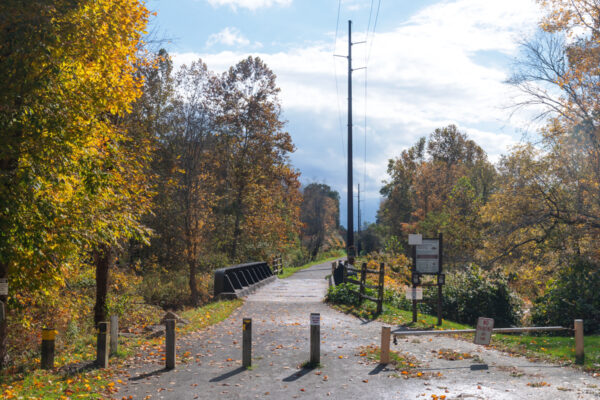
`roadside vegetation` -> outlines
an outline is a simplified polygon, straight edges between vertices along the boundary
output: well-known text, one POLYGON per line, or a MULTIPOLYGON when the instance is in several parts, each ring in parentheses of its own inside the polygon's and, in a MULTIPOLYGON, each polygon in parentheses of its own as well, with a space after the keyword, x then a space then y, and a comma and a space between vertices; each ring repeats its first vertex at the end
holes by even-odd
MULTIPOLYGON (((126 384, 115 377, 127 374, 126 366, 136 359, 148 359, 164 366, 164 336, 148 339, 144 326, 158 324, 162 314, 157 310, 151 313, 146 309, 139 311, 144 316, 138 320, 142 325, 129 326, 125 329, 129 335, 119 338, 119 351, 115 356, 110 358, 108 369, 97 369, 92 365, 96 356, 96 338, 93 332, 81 332, 69 340, 58 340, 57 344, 55 364, 57 368, 51 371, 39 370, 39 357, 25 358, 16 363, 18 367, 13 367, 0 377, 1 387, 0 392, 2 399, 62 399, 71 398, 98 399, 108 397, 120 386, 126 384)), ((214 302, 205 306, 183 310, 179 316, 189 321, 187 325, 177 323, 176 330, 178 336, 204 329, 225 319, 238 307, 244 303, 240 300, 214 302)), ((191 360, 192 354, 178 354, 178 362, 186 363, 191 360)))

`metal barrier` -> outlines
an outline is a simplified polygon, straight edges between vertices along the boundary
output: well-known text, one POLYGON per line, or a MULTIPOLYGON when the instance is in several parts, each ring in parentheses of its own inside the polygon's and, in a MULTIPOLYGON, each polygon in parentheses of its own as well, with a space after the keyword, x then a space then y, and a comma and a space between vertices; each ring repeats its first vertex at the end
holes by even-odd
POLYGON ((225 299, 239 298, 247 295, 257 288, 276 279, 276 277, 266 262, 252 262, 219 269, 215 271, 214 280, 214 298, 225 299))

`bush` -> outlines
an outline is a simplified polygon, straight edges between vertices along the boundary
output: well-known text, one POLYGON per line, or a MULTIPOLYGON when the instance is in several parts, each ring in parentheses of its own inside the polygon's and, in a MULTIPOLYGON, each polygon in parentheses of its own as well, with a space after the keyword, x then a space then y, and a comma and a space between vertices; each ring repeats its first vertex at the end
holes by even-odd
POLYGON ((326 297, 326 301, 331 303, 338 304, 344 304, 349 305, 356 306, 360 305, 360 297, 358 293, 358 286, 350 283, 343 283, 336 286, 331 286, 328 291, 326 297))
POLYGON ((536 325, 550 325, 573 326, 573 319, 583 319, 586 333, 600 332, 600 274, 598 274, 599 266, 591 262, 582 259, 574 261, 573 265, 561 269, 556 278, 548 281, 546 285, 546 291, 544 295, 537 298, 532 309, 532 322, 536 325))
MULTIPOLYGON (((443 289, 442 310, 444 318, 455 322, 475 325, 478 317, 494 318, 496 327, 504 327, 518 325, 521 317, 522 302, 509 288, 507 279, 497 274, 488 274, 477 267, 472 267, 463 272, 446 273, 446 284, 443 289)), ((424 301, 418 302, 418 312, 434 315, 437 313, 437 287, 427 287, 424 291, 424 301)), ((412 301, 406 300, 404 293, 395 293, 386 290, 385 300, 398 308, 406 310, 412 310, 412 301)))

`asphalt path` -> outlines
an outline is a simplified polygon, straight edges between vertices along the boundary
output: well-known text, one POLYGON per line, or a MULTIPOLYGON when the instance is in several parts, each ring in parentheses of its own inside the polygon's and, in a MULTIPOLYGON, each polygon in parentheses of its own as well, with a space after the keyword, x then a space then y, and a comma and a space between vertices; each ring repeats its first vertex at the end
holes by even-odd
POLYGON ((131 396, 135 399, 294 399, 436 399, 559 399, 600 399, 600 380, 575 368, 531 361, 450 337, 437 336, 401 339, 391 349, 418 360, 420 376, 409 377, 368 360, 362 355, 364 346, 379 345, 382 323, 365 321, 336 311, 322 302, 329 283, 325 278, 330 272, 330 263, 325 263, 300 271, 288 278, 266 285, 247 297, 245 303, 226 320, 209 328, 178 339, 177 354, 190 354, 185 363, 180 361, 175 370, 165 371, 160 357, 139 357, 131 361, 129 373, 120 378, 119 391, 112 396, 118 399, 131 396), (311 313, 321 313, 321 367, 313 369, 301 368, 309 358, 309 318, 311 313), (252 318, 252 369, 241 368, 242 318, 252 318), (442 355, 451 353, 468 354, 468 358, 450 360, 442 355), (139 359, 152 360, 140 364, 139 359), (476 369, 485 364, 488 369, 476 369))

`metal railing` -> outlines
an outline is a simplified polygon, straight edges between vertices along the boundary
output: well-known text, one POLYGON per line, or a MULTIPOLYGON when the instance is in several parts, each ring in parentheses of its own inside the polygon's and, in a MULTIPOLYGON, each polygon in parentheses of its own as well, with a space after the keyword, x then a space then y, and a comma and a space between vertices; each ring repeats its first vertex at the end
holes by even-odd
POLYGON ((231 266, 215 270, 214 277, 214 296, 221 298, 236 298, 244 296, 250 293, 255 288, 276 278, 266 262, 255 262, 231 266))

